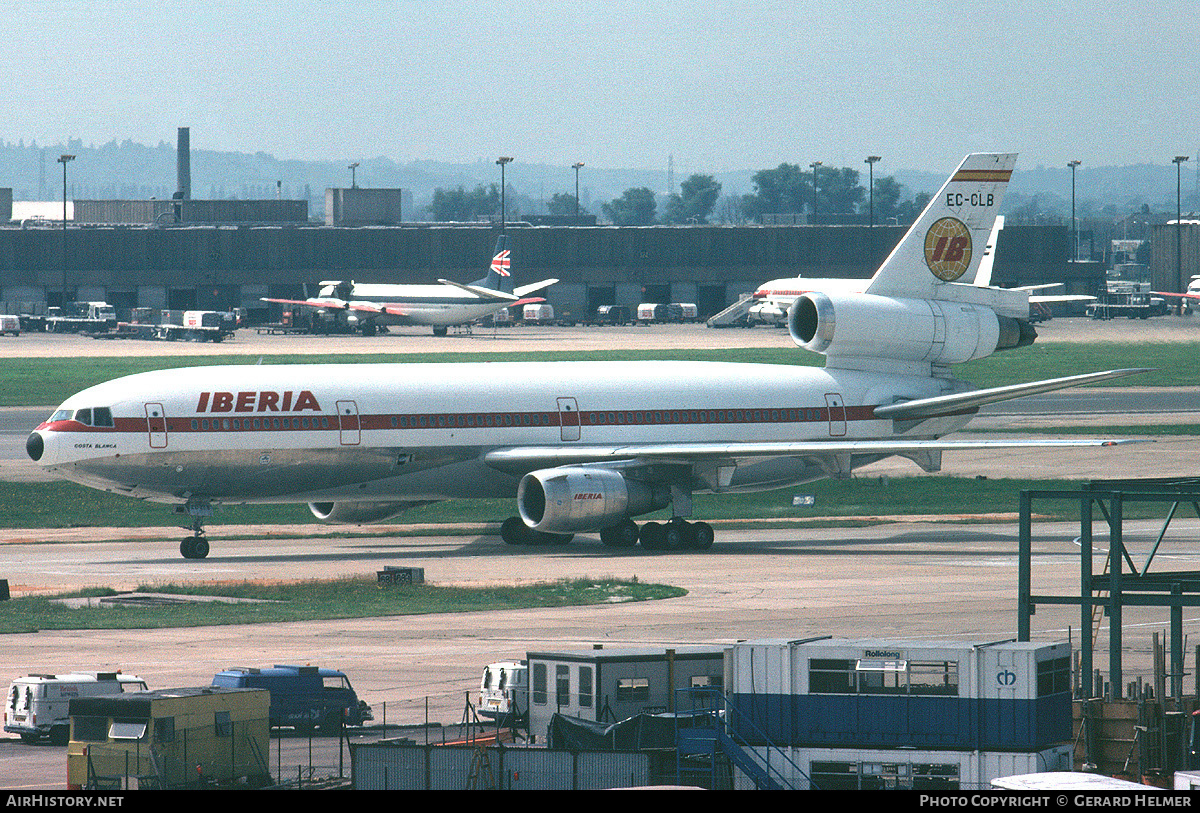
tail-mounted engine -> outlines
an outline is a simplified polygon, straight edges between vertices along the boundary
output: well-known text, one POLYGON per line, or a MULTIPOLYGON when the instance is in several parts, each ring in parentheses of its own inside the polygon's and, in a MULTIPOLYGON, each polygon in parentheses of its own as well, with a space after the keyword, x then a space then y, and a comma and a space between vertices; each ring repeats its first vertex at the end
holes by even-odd
POLYGON ((989 307, 964 302, 886 297, 868 294, 829 294, 809 291, 796 299, 788 313, 789 333, 799 347, 837 359, 883 359, 934 364, 952 364, 985 357, 999 350, 1029 345, 1037 335, 1026 321, 998 314, 989 307))
POLYGON ((614 470, 585 467, 561 467, 531 472, 523 477, 518 488, 519 513, 526 525, 535 530, 561 534, 600 530, 612 526, 624 519, 664 507, 670 502, 669 489, 632 480, 614 470))

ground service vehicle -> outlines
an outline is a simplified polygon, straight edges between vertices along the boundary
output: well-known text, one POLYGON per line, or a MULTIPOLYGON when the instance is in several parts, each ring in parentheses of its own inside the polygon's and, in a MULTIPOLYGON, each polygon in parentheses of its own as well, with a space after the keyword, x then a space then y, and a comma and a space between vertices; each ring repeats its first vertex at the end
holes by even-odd
POLYGON ((514 722, 524 719, 528 712, 529 689, 528 682, 528 668, 525 660, 496 662, 485 667, 482 675, 478 707, 478 712, 482 716, 508 722, 514 722))
POLYGON ((47 736, 56 745, 66 745, 69 732, 69 700, 76 698, 148 691, 144 679, 134 675, 124 675, 119 672, 77 672, 65 674, 37 674, 15 679, 10 686, 6 697, 3 731, 19 734, 26 743, 33 743, 47 736))
POLYGON ((20 336, 21 326, 19 317, 15 315, 0 315, 0 335, 9 334, 16 336, 20 336))
POLYGON ((268 689, 271 695, 270 722, 272 726, 292 726, 302 733, 310 733, 319 727, 323 733, 337 734, 343 725, 358 726, 373 718, 369 706, 358 698, 346 675, 340 671, 312 666, 276 665, 270 668, 233 667, 216 674, 212 682, 212 687, 268 689))
POLYGON ((111 304, 104 302, 69 302, 64 308, 48 307, 44 325, 48 332, 94 332, 108 330, 116 326, 117 321, 115 309, 111 304))

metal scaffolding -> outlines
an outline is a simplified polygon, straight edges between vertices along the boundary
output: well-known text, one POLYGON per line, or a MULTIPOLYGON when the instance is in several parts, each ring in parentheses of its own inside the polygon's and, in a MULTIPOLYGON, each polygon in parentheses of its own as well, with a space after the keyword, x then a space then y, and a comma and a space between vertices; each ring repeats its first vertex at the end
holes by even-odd
POLYGON ((1179 701, 1183 693, 1184 660, 1183 607, 1200 607, 1200 571, 1152 572, 1152 565, 1168 529, 1180 508, 1188 503, 1200 518, 1200 479, 1163 479, 1089 481, 1078 490, 1045 490, 1021 491, 1020 498, 1018 586, 1018 641, 1030 641, 1031 619, 1038 605, 1078 605, 1081 631, 1080 664, 1081 689, 1083 698, 1098 697, 1093 684, 1094 644, 1102 613, 1109 617, 1109 679, 1114 700, 1122 697, 1123 607, 1167 607, 1170 618, 1168 675, 1170 679, 1169 695, 1179 701), (1032 506, 1035 500, 1077 500, 1080 520, 1079 595, 1033 594, 1032 590, 1032 506), (1171 506, 1154 543, 1140 568, 1124 540, 1125 504, 1130 503, 1163 503, 1171 506), (1093 529, 1095 508, 1099 508, 1109 535, 1109 553, 1104 569, 1098 573, 1093 570, 1093 529))

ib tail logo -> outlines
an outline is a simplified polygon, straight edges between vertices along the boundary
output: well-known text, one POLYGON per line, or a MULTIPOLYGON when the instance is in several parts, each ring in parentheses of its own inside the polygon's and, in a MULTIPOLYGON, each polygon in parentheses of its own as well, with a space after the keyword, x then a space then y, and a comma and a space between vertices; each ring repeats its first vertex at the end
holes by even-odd
POLYGON ((1017 677, 1016 673, 1008 669, 1002 669, 996 673, 996 681, 998 686, 1005 687, 1010 687, 1015 685, 1017 681, 1017 677))
POLYGON ((971 262, 972 248, 970 232, 966 225, 956 218, 947 217, 937 220, 928 230, 924 242, 925 261, 934 276, 945 282, 952 282, 957 280, 965 273, 971 262))

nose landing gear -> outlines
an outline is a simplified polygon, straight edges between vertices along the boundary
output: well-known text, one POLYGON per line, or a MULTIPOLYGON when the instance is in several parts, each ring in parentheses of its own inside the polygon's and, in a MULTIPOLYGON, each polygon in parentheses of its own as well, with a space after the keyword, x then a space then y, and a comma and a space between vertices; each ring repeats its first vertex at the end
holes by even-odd
POLYGON ((191 518, 191 527, 193 535, 182 539, 180 545, 180 554, 187 559, 205 559, 210 551, 210 547, 203 528, 204 519, 213 515, 214 511, 211 503, 204 501, 190 501, 184 505, 175 507, 178 513, 187 513, 191 518))

